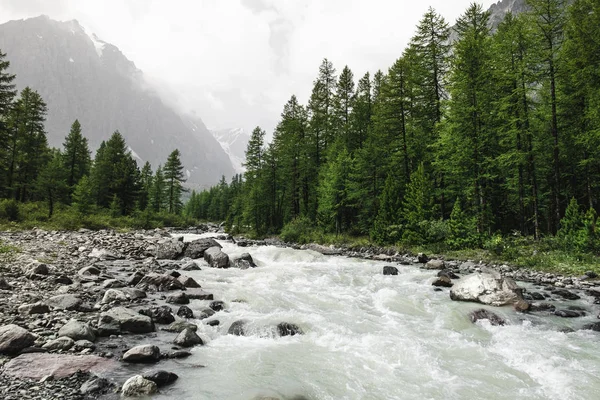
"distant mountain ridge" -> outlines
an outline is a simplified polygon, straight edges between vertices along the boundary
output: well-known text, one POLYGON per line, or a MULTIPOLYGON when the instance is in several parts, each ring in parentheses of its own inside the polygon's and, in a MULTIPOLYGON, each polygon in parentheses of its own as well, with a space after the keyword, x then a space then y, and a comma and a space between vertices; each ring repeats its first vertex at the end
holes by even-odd
POLYGON ((10 21, 0 26, 0 49, 5 52, 10 63, 10 71, 16 75, 16 86, 20 90, 27 86, 38 91, 48 105, 49 110, 46 125, 50 146, 60 147, 73 121, 78 118, 93 151, 117 129, 122 133, 135 156, 141 160, 150 162, 155 170, 159 163, 165 162, 169 153, 176 148, 180 150, 190 186, 204 187, 217 183, 221 176, 231 176, 235 173, 228 156, 200 119, 182 115, 164 102, 159 95, 146 81, 143 73, 115 46, 105 42, 87 31, 76 21, 59 22, 43 16, 24 20, 10 21))
POLYGON ((235 128, 233 129, 211 130, 212 135, 215 137, 229 157, 233 166, 237 173, 242 173, 246 171, 243 165, 245 161, 245 154, 250 137, 250 135, 242 128, 235 128))

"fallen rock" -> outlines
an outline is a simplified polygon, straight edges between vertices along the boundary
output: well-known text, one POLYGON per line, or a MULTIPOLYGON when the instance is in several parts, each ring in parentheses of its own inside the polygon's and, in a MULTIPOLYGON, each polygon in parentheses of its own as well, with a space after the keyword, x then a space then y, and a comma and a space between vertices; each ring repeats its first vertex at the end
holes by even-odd
POLYGON ((158 389, 156 383, 150 380, 144 378, 140 375, 135 375, 127 380, 122 387, 122 395, 128 397, 126 396, 135 397, 145 395, 150 395, 156 393, 158 389))
POLYGON ((230 266, 229 259, 228 255, 222 252, 220 247, 211 247, 204 251, 204 260, 208 263, 210 267, 217 268, 227 268, 230 266))
POLYGON ((222 247, 217 241, 212 238, 201 238, 188 243, 188 244, 184 252, 184 257, 189 257, 195 259, 203 258, 205 252, 208 248, 215 247, 221 248, 222 247))
POLYGON ((174 277, 166 274, 151 273, 151 274, 146 275, 137 283, 135 287, 142 290, 163 291, 168 291, 181 289, 185 289, 185 286, 178 280, 174 277))
POLYGON ((0 327, 0 354, 6 354, 11 355, 19 353, 22 350, 33 345, 36 339, 34 335, 25 329, 15 324, 11 324, 0 327))
POLYGON ((146 333, 154 331, 154 325, 152 320, 149 316, 142 315, 132 310, 122 307, 116 307, 101 314, 98 324, 98 331, 101 336, 108 336, 112 334, 118 334, 124 331, 135 333, 146 333))
POLYGON ((138 310, 140 314, 150 317, 155 323, 164 324, 169 324, 175 321, 175 318, 172 313, 172 309, 168 306, 164 305, 165 306, 155 306, 145 309, 138 310))
POLYGON ((38 380, 50 375, 57 379, 65 378, 74 374, 79 371, 100 374, 111 371, 117 367, 117 363, 113 360, 106 358, 90 355, 75 355, 52 353, 30 353, 20 355, 7 363, 4 368, 4 373, 11 376, 22 379, 24 378, 38 380))
POLYGON ((159 387, 165 386, 174 382, 178 379, 178 375, 174 373, 162 370, 154 371, 147 373, 143 375, 144 379, 152 381, 159 387))
POLYGON ((425 264, 426 263, 429 261, 429 257, 426 254, 422 253, 418 253, 417 255, 417 259, 419 263, 425 264))
POLYGON ((105 293, 102 300, 101 299, 101 304, 105 304, 113 302, 124 302, 128 301, 128 299, 127 295, 123 292, 119 290, 113 289, 108 289, 105 293))
POLYGON ((29 304, 24 304, 18 307, 18 310, 20 314, 28 315, 39 314, 45 314, 49 312, 50 312, 50 307, 46 304, 42 302, 35 302, 37 303, 29 304))
POLYGON ((92 377, 82 384, 80 388, 80 393, 85 396, 96 397, 96 396, 106 394, 115 390, 115 385, 111 383, 108 379, 96 376, 92 376, 92 377))
POLYGON ((252 257, 249 253, 243 253, 241 256, 233 260, 233 267, 237 268, 242 269, 256 268, 257 266, 254 262, 253 258, 252 257))
POLYGON ((490 322, 491 325, 496 326, 501 326, 506 324, 505 320, 496 314, 490 311, 483 309, 479 309, 469 313, 470 320, 474 323, 479 320, 486 319, 490 322))
POLYGON ((238 320, 234 322, 231 325, 228 330, 228 334, 230 334, 238 336, 245 336, 246 332, 245 328, 247 324, 247 320, 238 320))
POLYGON ((280 336, 291 336, 304 334, 301 328, 294 324, 285 322, 282 322, 277 325, 277 330, 280 336))
POLYGON ((188 304, 190 303, 190 299, 188 297, 184 292, 181 292, 176 294, 168 296, 166 300, 167 303, 176 304, 188 304))
POLYGON ((188 307, 184 305, 180 307, 177 312, 177 316, 188 319, 193 318, 194 318, 194 314, 192 310, 188 307))
POLYGON ((75 341, 80 340, 88 340, 93 342, 96 338, 94 333, 88 324, 72 319, 61 328, 58 333, 58 337, 69 337, 75 341))
POLYGON ((391 266, 384 266, 383 269, 383 275, 397 275, 399 274, 399 270, 395 267, 391 266))
POLYGON ((192 278, 187 276, 180 276, 178 279, 184 287, 189 288, 198 288, 202 287, 192 278))
POLYGON ((172 260, 176 260, 182 258, 186 249, 188 244, 180 240, 167 240, 158 244, 156 251, 156 258, 159 259, 172 260))
POLYGON ((63 294, 61 295, 57 295, 49 298, 45 301, 49 306, 53 308, 65 310, 70 311, 78 310, 82 305, 82 301, 77 295, 71 294, 63 294))
POLYGON ((161 356, 160 350, 157 346, 153 345, 140 345, 132 348, 125 352, 122 358, 124 362, 137 363, 154 363, 159 361, 161 356))
POLYGON ((212 309, 210 308, 206 308, 202 309, 197 317, 200 320, 208 318, 214 315, 215 313, 216 312, 212 309))
POLYGON ((191 347, 195 345, 203 345, 203 341, 196 333, 196 332, 190 329, 185 329, 177 335, 176 339, 175 337, 174 344, 183 347, 191 347))
POLYGON ((425 269, 434 270, 441 270, 445 269, 445 263, 443 260, 435 259, 434 260, 430 260, 426 263, 425 264, 423 268, 425 269))
POLYGON ((520 298, 520 289, 511 278, 503 278, 498 274, 497 276, 487 273, 474 273, 463 278, 456 283, 454 285, 450 291, 451 300, 476 302, 496 306, 501 306, 513 303, 520 298))
POLYGON ((75 342, 72 338, 63 336, 46 343, 41 347, 50 351, 57 351, 61 350, 64 351, 68 350, 74 346, 75 342))
POLYGON ((556 316, 564 318, 575 318, 580 317, 584 315, 582 312, 573 310, 556 310, 554 313, 556 316))
POLYGON ((0 277, 0 290, 12 290, 12 287, 4 278, 0 277))
POLYGON ((222 311, 225 307, 225 303, 222 301, 213 301, 209 304, 209 308, 215 311, 216 312, 222 311))
POLYGON ((165 331, 179 333, 186 329, 190 329, 194 331, 198 330, 197 329, 197 325, 194 324, 183 320, 179 321, 176 321, 171 324, 163 329, 165 331))
POLYGON ((566 289, 554 289, 556 290, 552 290, 552 294, 557 295, 565 299, 570 300, 577 300, 581 298, 580 296, 566 289))
POLYGON ((451 287, 453 286, 453 282, 452 281, 449 277, 445 276, 440 276, 442 277, 437 277, 432 283, 433 286, 440 287, 451 287))

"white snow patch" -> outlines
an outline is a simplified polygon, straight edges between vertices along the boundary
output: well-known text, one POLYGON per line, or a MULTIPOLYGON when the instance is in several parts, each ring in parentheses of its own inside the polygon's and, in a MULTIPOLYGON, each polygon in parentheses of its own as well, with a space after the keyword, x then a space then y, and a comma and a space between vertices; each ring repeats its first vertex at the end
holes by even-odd
POLYGON ((69 62, 74 63, 74 59, 71 57, 70 59, 69 57, 69 62))
POLYGON ((106 43, 99 39, 96 34, 92 33, 88 28, 84 27, 83 26, 84 31, 91 40, 93 43, 97 54, 100 58, 102 56, 106 43))
POLYGON ((129 146, 128 145, 128 149, 131 153, 133 157, 139 159, 137 160, 143 161, 135 151, 129 146))
POLYGON ((154 144, 154 140, 152 138, 151 140, 151 144, 154 144))
POLYGON ((188 178, 190 178, 191 174, 192 173, 188 170, 186 170, 187 179, 188 178))

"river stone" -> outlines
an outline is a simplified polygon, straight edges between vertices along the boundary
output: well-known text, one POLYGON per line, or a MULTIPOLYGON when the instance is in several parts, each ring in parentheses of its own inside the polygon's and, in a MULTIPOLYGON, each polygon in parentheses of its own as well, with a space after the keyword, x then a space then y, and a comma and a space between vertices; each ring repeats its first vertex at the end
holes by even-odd
POLYGON ((120 280, 115 278, 111 279, 107 279, 102 283, 102 287, 107 289, 114 288, 122 288, 126 286, 126 284, 120 280))
POLYGON ((518 291, 517 293, 518 288, 512 279, 508 278, 501 278, 497 279, 494 275, 487 273, 476 273, 467 276, 456 282, 450 291, 451 299, 457 301, 464 301, 477 302, 489 305, 497 306, 501 306, 513 303, 520 298, 518 291))
POLYGON ((29 332, 25 329, 15 324, 11 324, 0 327, 0 354, 4 354, 13 355, 28 347, 33 345, 36 339, 34 335, 29 332))
POLYGON ((189 258, 196 259, 203 258, 205 252, 208 248, 215 247, 221 248, 222 247, 215 239, 211 238, 201 238, 188 243, 188 244, 184 252, 184 256, 189 258))
POLYGON ((212 309, 210 308, 206 308, 202 309, 197 317, 200 320, 208 318, 214 315, 215 313, 216 312, 212 309))
POLYGON ((390 266, 384 266, 383 269, 383 275, 398 275, 399 273, 398 269, 396 267, 390 266))
POLYGON ((445 276, 439 276, 441 277, 437 277, 432 283, 433 286, 440 287, 451 287, 453 286, 453 282, 452 281, 449 277, 445 276))
POLYGON ((46 304, 42 302, 35 302, 37 303, 29 304, 25 304, 18 307, 18 310, 20 314, 28 315, 39 314, 45 314, 49 312, 50 312, 50 307, 46 304))
POLYGON ((172 260, 176 260, 182 258, 185 250, 188 244, 180 240, 166 240, 166 241, 159 243, 156 250, 156 259, 172 260))
POLYGON ((46 300, 46 303, 53 308, 71 311, 79 309, 82 304, 82 300, 77 296, 73 294, 63 294, 61 295, 53 296, 46 300))
POLYGON ((173 270, 168 271, 166 274, 175 278, 179 278, 181 275, 178 271, 173 269, 173 270))
POLYGON ((150 317, 142 315, 130 309, 122 307, 116 307, 101 314, 98 324, 98 331, 101 336, 108 336, 112 334, 118 334, 122 331, 125 331, 133 333, 148 333, 154 331, 154 325, 152 320, 150 317))
POLYGON ((585 330, 592 330, 598 332, 600 332, 600 322, 595 322, 597 323, 587 324, 582 328, 585 330))
POLYGON ((214 298, 213 294, 206 292, 201 289, 193 289, 185 291, 190 300, 213 300, 214 298))
POLYGON ((242 269, 256 268, 257 266, 254 262, 253 258, 252 257, 249 253, 243 253, 241 256, 233 260, 233 267, 237 268, 242 269))
POLYGON ((186 276, 181 276, 177 279, 187 288, 199 288, 201 287, 193 278, 186 276))
POLYGON ((282 322, 277 325, 277 330, 280 336, 291 336, 304 334, 301 328, 294 324, 285 322, 282 322))
POLYGON ((549 303, 532 303, 530 306, 530 310, 528 311, 535 312, 554 312, 556 308, 555 306, 549 303))
POLYGON ((152 381, 156 383, 158 387, 161 387, 172 383, 176 381, 179 377, 175 373, 169 372, 162 370, 157 371, 152 371, 143 375, 144 379, 152 381))
POLYGON ((177 316, 188 319, 193 318, 194 318, 194 315, 192 310, 188 307, 184 305, 180 307, 177 312, 177 316))
POLYGON ((490 311, 483 309, 477 309, 479 310, 472 311, 469 316, 471 321, 474 323, 479 320, 486 319, 490 322, 491 325, 496 326, 501 326, 506 324, 505 320, 496 314, 490 311))
POLYGON ((156 306, 140 310, 139 309, 139 313, 146 316, 151 317, 154 322, 161 324, 169 324, 175 321, 175 318, 172 313, 172 309, 168 306, 164 305, 162 306, 156 306))
POLYGON ((417 256, 418 263, 424 264, 428 262, 429 261, 429 257, 426 254, 422 253, 418 253, 417 256))
POLYGON ((227 268, 230 266, 229 259, 228 255, 222 252, 220 247, 211 247, 207 249, 204 253, 204 259, 211 267, 216 268, 227 268))
POLYGON ((133 300, 137 299, 146 298, 147 296, 146 292, 142 290, 134 288, 121 288, 120 291, 124 293, 128 296, 128 298, 133 300))
POLYGON ((424 264, 423 268, 425 269, 434 270, 441 270, 445 269, 445 264, 443 260, 435 259, 431 260, 424 264))
MULTIPOLYGON (((192 271, 201 270, 201 268, 193 261, 192 261, 185 263, 181 268, 181 270, 186 271, 192 271)), ((201 256, 200 258, 202 258, 201 256)))
POLYGON ((238 336, 245 336, 246 333, 245 328, 246 324, 247 326, 247 321, 245 320, 238 320, 234 322, 231 325, 228 330, 228 334, 230 334, 238 336))
POLYGON ((41 347, 50 351, 57 351, 61 350, 65 351, 69 349, 74 346, 75 342, 71 337, 63 336, 46 343, 41 347))
POLYGON ((95 280, 99 279, 99 275, 101 274, 101 270, 98 268, 94 266, 87 266, 82 268, 78 271, 78 275, 83 278, 89 280, 95 280))
POLYGON ((26 272, 24 273, 28 276, 37 275, 43 275, 45 276, 49 274, 49 269, 47 265, 43 263, 35 262, 29 264, 26 268, 26 272))
POLYGON ((188 304, 190 303, 190 299, 188 297, 184 292, 181 292, 176 294, 168 296, 166 300, 167 303, 176 304, 188 304))
POLYGON ((222 311, 225 307, 225 303, 222 301, 213 301, 209 304, 209 308, 215 311, 216 312, 222 311))
POLYGON ((568 290, 564 289, 554 289, 556 290, 552 290, 552 294, 557 295, 565 299, 570 300, 577 300, 581 298, 580 296, 568 290))
POLYGON ((202 345, 204 344, 202 340, 196 333, 196 332, 190 329, 185 329, 177 335, 173 343, 179 346, 184 347, 191 347, 195 345, 202 345))
POLYGON ((523 299, 517 299, 513 305, 515 311, 523 313, 530 311, 531 307, 531 303, 523 299))
POLYGON ((156 393, 158 389, 156 383, 150 380, 144 378, 140 375, 135 375, 127 380, 122 387, 122 395, 126 397, 135 397, 145 395, 150 395, 156 393))
POLYGON ((0 290, 12 290, 12 287, 4 278, 0 277, 0 290))
POLYGON ((144 276, 144 275, 142 272, 138 271, 136 271, 128 277, 127 281, 127 285, 129 286, 133 286, 137 285, 144 276))
POLYGON ((182 320, 178 321, 176 321, 171 324, 167 327, 162 329, 165 331, 179 333, 186 329, 190 329, 194 331, 196 331, 198 327, 195 324, 182 320))
POLYGON ((50 375, 57 379, 65 378, 74 374, 79 371, 100 374, 114 370, 118 364, 113 360, 106 358, 90 355, 76 355, 52 353, 29 353, 18 356, 7 363, 4 368, 4 373, 17 378, 25 378, 37 380, 50 375))
POLYGON ((581 315, 583 314, 579 311, 569 310, 556 310, 554 313, 556 316, 564 318, 575 318, 583 316, 581 315))
POLYGON ((113 289, 108 289, 104 294, 102 301, 101 299, 101 304, 106 304, 117 301, 119 302, 123 302, 128 301, 128 298, 126 294, 119 290, 113 289))
POLYGON ((125 352, 122 358, 124 362, 137 363, 154 363, 160 361, 160 350, 157 346, 153 345, 140 345, 132 348, 125 352))
POLYGON ((179 281, 175 277, 165 274, 150 273, 146 275, 136 284, 136 288, 143 290, 168 291, 172 290, 185 289, 185 286, 179 281))
POLYGON ((459 279, 460 277, 453 272, 453 271, 449 269, 445 269, 440 271, 439 271, 437 275, 439 277, 446 277, 450 279, 459 279))
POLYGON ((114 392, 115 385, 111 383, 108 379, 96 376, 92 376, 92 377, 82 384, 79 391, 83 395, 93 398, 96 396, 109 393, 110 392, 114 392))
POLYGON ((96 338, 94 333, 88 324, 72 319, 59 329, 58 335, 59 337, 64 336, 69 337, 74 340, 88 340, 93 342, 96 338))

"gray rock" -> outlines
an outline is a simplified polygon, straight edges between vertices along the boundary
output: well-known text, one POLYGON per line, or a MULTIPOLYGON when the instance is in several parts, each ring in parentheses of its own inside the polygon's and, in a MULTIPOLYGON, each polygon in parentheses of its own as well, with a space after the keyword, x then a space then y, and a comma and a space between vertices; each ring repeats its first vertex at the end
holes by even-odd
POLYGON ((225 307, 225 303, 222 301, 213 301, 209 304, 209 308, 215 311, 215 312, 222 311, 225 307))
POLYGON ((28 315, 39 314, 45 314, 49 312, 50 312, 50 307, 46 304, 42 302, 39 302, 31 304, 26 304, 19 306, 18 310, 20 314, 28 315))
POLYGON ((204 253, 204 260, 208 263, 210 267, 217 268, 227 268, 230 266, 229 259, 228 255, 222 252, 220 247, 209 247, 204 253))
POLYGON ((108 250, 104 249, 102 249, 94 248, 89 254, 88 258, 95 258, 101 260, 115 260, 121 258, 120 256, 108 250))
POLYGON ((6 354, 11 355, 16 354, 27 347, 32 346, 36 339, 34 335, 17 325, 10 324, 5 326, 0 327, 0 354, 6 354))
POLYGON ((162 329, 165 331, 179 333, 186 329, 189 329, 195 331, 197 330, 197 325, 194 324, 183 320, 179 320, 181 321, 175 321, 165 328, 162 329))
POLYGON ((136 286, 136 288, 143 290, 167 291, 180 289, 184 289, 186 287, 174 277, 166 274, 160 274, 152 273, 146 275, 140 280, 136 286))
POLYGON ((123 396, 128 397, 134 397, 153 394, 157 392, 158 388, 155 382, 144 378, 140 375, 135 375, 127 380, 123 385, 121 391, 123 396))
POLYGON ((88 340, 79 340, 74 342, 74 349, 77 351, 81 351, 85 349, 89 349, 94 350, 96 347, 93 342, 92 342, 88 340))
POLYGON ((442 277, 437 277, 432 283, 433 286, 440 287, 451 287, 453 286, 453 282, 452 281, 449 277, 445 276, 440 276, 442 277))
POLYGON ((445 263, 443 260, 436 259, 432 260, 431 260, 424 264, 424 269, 435 270, 443 270, 445 267, 445 263))
POLYGON ((144 379, 152 381, 156 383, 158 387, 161 387, 172 383, 176 381, 179 377, 175 373, 169 372, 162 370, 154 371, 147 373, 143 375, 144 379))
POLYGON ((202 309, 197 317, 200 320, 208 318, 214 315, 215 313, 215 311, 210 308, 204 308, 203 311, 202 309))
POLYGON ((79 391, 82 395, 89 396, 95 396, 109 393, 110 392, 114 392, 115 385, 111 383, 108 379, 96 376, 92 376, 92 377, 82 384, 79 391))
POLYGON ((383 275, 398 275, 399 272, 397 268, 392 266, 384 266, 383 269, 383 275))
POLYGON ((47 265, 43 263, 35 262, 33 262, 26 267, 26 275, 30 276, 31 275, 44 275, 44 276, 49 274, 49 269, 47 265))
POLYGON ((95 281, 100 279, 101 270, 94 266, 88 266, 81 268, 78 272, 78 274, 82 279, 95 281))
POLYGON ((177 335, 176 339, 175 337, 174 344, 183 347, 191 347, 195 345, 203 345, 203 341, 196 333, 196 332, 190 329, 185 329, 177 335))
POLYGON ((101 304, 107 304, 113 302, 124 302, 128 301, 128 299, 127 295, 123 292, 119 290, 115 289, 108 289, 104 294, 102 301, 101 299, 101 304))
POLYGON ((169 324, 175 321, 175 317, 173 316, 171 308, 165 305, 163 306, 156 306, 145 309, 139 310, 139 314, 145 315, 152 318, 155 323, 164 324, 169 324))
POLYGON ((181 276, 177 279, 187 288, 199 288, 201 287, 193 278, 186 276, 181 276))
POLYGON ((127 281, 127 285, 130 286, 134 286, 138 284, 140 280, 144 277, 144 274, 142 272, 138 271, 136 271, 128 277, 127 281))
POLYGON ((241 269, 242 269, 254 268, 258 266, 254 263, 254 261, 252 257, 249 253, 244 253, 239 257, 233 260, 233 267, 241 269))
POLYGON ((556 316, 564 318, 575 318, 583 316, 582 312, 573 310, 556 310, 554 313, 556 316))
POLYGON ((294 324, 285 322, 282 322, 277 325, 277 330, 280 336, 291 336, 304 334, 301 328, 294 324))
POLYGON ((188 297, 184 292, 181 292, 176 294, 168 296, 166 300, 167 303, 176 304, 188 304, 190 303, 190 299, 188 297))
POLYGON ((122 307, 117 307, 101 314, 98 324, 98 331, 101 336, 108 336, 112 334, 117 334, 123 331, 134 333, 146 333, 154 331, 154 325, 151 318, 129 309, 122 307))
POLYGON ((72 319, 61 328, 58 333, 59 337, 69 337, 75 341, 80 340, 88 340, 93 342, 96 338, 94 333, 88 324, 72 319))
POLYGON ((0 290, 12 290, 12 287, 4 278, 0 277, 0 290))
POLYGON ((125 352, 123 356, 123 361, 133 363, 154 363, 159 361, 161 355, 160 350, 157 346, 153 345, 140 345, 132 348, 125 352))
POLYGON ((203 258, 205 252, 208 248, 215 247, 221 248, 222 247, 217 241, 212 238, 201 238, 188 243, 188 245, 184 252, 184 256, 189 258, 196 259, 203 258))
POLYGON ((184 305, 180 307, 177 312, 177 316, 188 319, 193 318, 194 318, 194 314, 192 310, 188 307, 184 305))
POLYGON ((429 257, 426 254, 422 253, 418 253, 417 255, 417 259, 419 263, 425 264, 426 263, 429 261, 429 257))
MULTIPOLYGON (((181 270, 188 271, 192 271, 201 270, 201 268, 193 261, 192 261, 185 263, 181 268, 181 270)), ((200 258, 202 258, 201 256, 200 258)))
POLYGON ((500 278, 488 273, 475 273, 463 278, 455 284, 450 291, 451 300, 476 302, 496 306, 501 306, 513 303, 520 298, 519 289, 511 278, 500 278))
POLYGON ((552 291, 552 294, 557 295, 565 299, 570 300, 577 300, 581 298, 580 296, 568 290, 564 289, 556 289, 552 291))
POLYGON ((71 337, 63 336, 46 343, 41 347, 50 351, 57 351, 61 350, 64 351, 68 350, 74 346, 75 342, 71 337))
POLYGON ((46 302, 50 307, 58 309, 67 310, 71 311, 79 309, 83 302, 77 295, 71 294, 64 294, 60 295, 54 296, 46 300, 46 302))
POLYGON ((496 326, 505 325, 505 320, 496 314, 490 311, 483 309, 472 311, 469 316, 471 321, 474 323, 479 320, 486 319, 491 323, 489 324, 496 326))
POLYGON ((117 279, 107 279, 102 283, 102 287, 105 288, 122 288, 126 286, 127 285, 123 282, 117 279))
POLYGON ((55 353, 30 353, 26 354, 22 354, 15 358, 5 365, 4 370, 4 374, 23 379, 24 378, 39 380, 44 377, 50 375, 57 379, 61 379, 75 374, 79 371, 83 372, 100 373, 112 370, 117 367, 116 361, 107 358, 90 355, 75 355, 55 353))
POLYGON ((178 240, 167 240, 158 244, 156 251, 156 258, 159 259, 172 260, 176 260, 182 258, 184 254, 185 249, 187 248, 188 244, 178 240))
POLYGON ((247 324, 247 320, 238 320, 234 322, 231 325, 228 330, 228 334, 230 334, 238 336, 245 336, 246 332, 245 328, 247 324))
POLYGON ((147 296, 146 292, 142 290, 134 288, 121 288, 120 291, 124 293, 128 296, 128 298, 133 300, 137 299, 146 298, 147 296))

